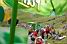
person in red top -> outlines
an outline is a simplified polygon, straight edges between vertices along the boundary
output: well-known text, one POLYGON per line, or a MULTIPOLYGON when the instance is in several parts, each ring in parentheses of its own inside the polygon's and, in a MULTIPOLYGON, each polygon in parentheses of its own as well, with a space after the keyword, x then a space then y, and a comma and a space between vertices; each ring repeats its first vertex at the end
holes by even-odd
POLYGON ((36 38, 35 43, 36 44, 43 44, 43 41, 41 37, 37 37, 39 38, 36 38))
POLYGON ((36 38, 38 33, 36 32, 38 31, 33 31, 33 33, 32 33, 34 37, 35 38, 36 38))

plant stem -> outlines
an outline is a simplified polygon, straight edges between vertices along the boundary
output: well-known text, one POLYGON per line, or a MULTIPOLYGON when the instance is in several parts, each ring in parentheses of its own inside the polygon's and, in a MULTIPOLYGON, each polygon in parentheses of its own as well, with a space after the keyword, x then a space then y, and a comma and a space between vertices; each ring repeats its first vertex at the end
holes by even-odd
POLYGON ((10 44, 14 44, 14 40, 15 34, 16 22, 17 12, 18 4, 18 0, 14 0, 14 3, 12 11, 11 23, 10 30, 10 44))

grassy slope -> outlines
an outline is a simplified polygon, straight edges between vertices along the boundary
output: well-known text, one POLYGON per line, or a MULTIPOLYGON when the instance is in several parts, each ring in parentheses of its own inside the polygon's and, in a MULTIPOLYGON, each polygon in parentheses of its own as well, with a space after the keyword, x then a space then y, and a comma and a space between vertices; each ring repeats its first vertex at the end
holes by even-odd
POLYGON ((32 21, 37 22, 41 22, 45 24, 51 24, 56 23, 54 24, 56 28, 63 27, 64 24, 65 23, 67 22, 66 17, 67 19, 67 15, 65 16, 57 16, 53 17, 55 16, 51 17, 53 16, 46 17, 39 15, 35 14, 37 15, 34 16, 28 13, 22 13, 24 14, 19 14, 18 17, 19 20, 23 22, 27 22, 32 21), (47 20, 52 19, 55 18, 55 20, 51 20, 49 21, 47 20), (64 23, 62 23, 63 22, 64 20, 64 23), (61 27, 61 25, 62 25, 62 26, 61 27))
MULTIPOLYGON (((51 44, 67 44, 67 37, 61 40, 58 40, 48 39, 48 42, 51 44)), ((67 30, 66 29, 65 33, 66 31, 65 36, 67 36, 67 30)))

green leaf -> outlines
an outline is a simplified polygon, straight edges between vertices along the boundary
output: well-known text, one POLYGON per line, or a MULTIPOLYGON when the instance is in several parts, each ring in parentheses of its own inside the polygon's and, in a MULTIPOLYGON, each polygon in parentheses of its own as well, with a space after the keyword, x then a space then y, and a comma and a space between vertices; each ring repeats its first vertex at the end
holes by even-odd
POLYGON ((0 7, 0 21, 2 22, 4 18, 5 12, 4 14, 4 9, 1 5, 0 7))

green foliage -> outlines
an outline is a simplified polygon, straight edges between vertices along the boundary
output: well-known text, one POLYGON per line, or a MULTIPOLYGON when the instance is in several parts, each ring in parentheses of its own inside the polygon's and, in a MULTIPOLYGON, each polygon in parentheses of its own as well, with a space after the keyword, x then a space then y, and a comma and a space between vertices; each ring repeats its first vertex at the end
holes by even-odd
POLYGON ((1 5, 0 7, 0 22, 2 22, 4 18, 5 12, 4 14, 4 9, 1 5))
MULTIPOLYGON (((4 0, 3 2, 8 6, 12 8, 14 3, 14 1, 12 0, 8 1, 10 0, 4 0)), ((28 8, 23 5, 18 3, 18 8, 24 8, 22 9, 28 8)))
POLYGON ((57 13, 59 14, 63 12, 66 8, 64 7, 67 7, 67 2, 62 3, 64 4, 57 6, 60 7, 56 9, 58 10, 57 13))
MULTIPOLYGON (((38 14, 45 16, 50 16, 53 8, 52 7, 51 2, 50 4, 50 0, 46 0, 46 2, 43 0, 42 0, 40 5, 39 8, 39 10, 36 4, 35 7, 30 7, 28 8, 21 4, 18 4, 18 8, 23 9, 24 12, 27 12, 32 13, 30 12, 38 14)), ((67 7, 67 1, 65 0, 60 0, 62 1, 56 0, 52 0, 52 2, 56 11, 56 15, 63 15, 61 14, 65 12, 64 11, 67 7), (66 8, 65 9, 65 7, 66 7, 66 8)), ((11 7, 12 7, 13 3, 12 2, 14 1, 10 0, 11 1, 7 0, 4 0, 5 3, 11 7)), ((22 0, 21 3, 23 3, 22 0)))
MULTIPOLYGON (((27 44, 27 33, 28 33, 26 29, 20 27, 16 28, 16 32, 15 30, 16 34, 15 32, 14 44, 27 44), (19 36, 19 34, 20 34, 20 35, 19 36)), ((0 43, 5 44, 9 44, 9 35, 10 37, 9 27, 0 27, 0 43)))

